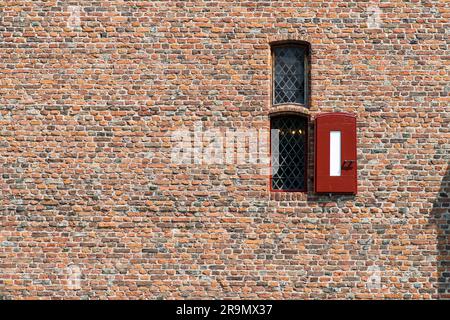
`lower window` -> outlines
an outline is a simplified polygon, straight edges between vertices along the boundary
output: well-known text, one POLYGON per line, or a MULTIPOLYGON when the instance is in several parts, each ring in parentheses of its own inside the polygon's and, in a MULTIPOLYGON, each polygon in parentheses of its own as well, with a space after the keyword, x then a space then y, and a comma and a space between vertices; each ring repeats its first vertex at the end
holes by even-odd
POLYGON ((306 191, 307 145, 307 129, 308 121, 306 117, 295 115, 280 115, 271 118, 271 189, 274 191, 306 191))

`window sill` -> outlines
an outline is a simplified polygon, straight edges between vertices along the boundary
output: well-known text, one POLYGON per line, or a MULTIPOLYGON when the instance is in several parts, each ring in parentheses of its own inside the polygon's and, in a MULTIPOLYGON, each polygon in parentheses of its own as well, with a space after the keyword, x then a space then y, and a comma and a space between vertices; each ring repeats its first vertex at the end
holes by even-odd
POLYGON ((285 190, 271 189, 270 192, 277 193, 307 193, 307 190, 300 190, 302 189, 297 190, 291 189, 293 190, 285 190))
POLYGON ((297 192, 289 192, 291 191, 285 192, 277 192, 271 191, 269 195, 270 195, 270 200, 278 202, 283 201, 306 201, 308 198, 309 193, 307 191, 297 192))
POLYGON ((303 104, 280 104, 276 105, 272 105, 270 109, 269 115, 287 114, 291 113, 300 114, 298 113, 308 116, 310 116, 310 110, 303 104))

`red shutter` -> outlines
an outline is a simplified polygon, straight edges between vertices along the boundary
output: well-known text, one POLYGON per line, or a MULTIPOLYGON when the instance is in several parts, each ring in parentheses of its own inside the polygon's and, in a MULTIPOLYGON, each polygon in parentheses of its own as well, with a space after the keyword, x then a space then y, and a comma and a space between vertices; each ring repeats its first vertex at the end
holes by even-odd
POLYGON ((315 191, 318 193, 357 193, 357 158, 356 145, 357 141, 356 136, 356 117, 348 113, 324 113, 316 117, 315 124, 315 191))

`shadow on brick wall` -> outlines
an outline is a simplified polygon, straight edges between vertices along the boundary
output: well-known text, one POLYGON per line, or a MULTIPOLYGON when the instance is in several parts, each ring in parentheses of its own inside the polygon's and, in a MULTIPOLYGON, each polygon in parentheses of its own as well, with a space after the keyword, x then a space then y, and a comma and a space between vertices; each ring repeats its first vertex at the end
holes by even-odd
POLYGON ((441 187, 438 195, 433 205, 432 214, 431 218, 436 226, 438 235, 438 255, 437 259, 438 275, 438 299, 450 299, 450 165, 441 183, 441 187))

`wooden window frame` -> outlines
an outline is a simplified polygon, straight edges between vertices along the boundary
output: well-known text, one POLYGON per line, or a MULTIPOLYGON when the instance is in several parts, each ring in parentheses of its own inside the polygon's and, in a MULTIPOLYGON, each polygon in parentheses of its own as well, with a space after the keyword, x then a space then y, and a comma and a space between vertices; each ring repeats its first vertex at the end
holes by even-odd
POLYGON ((271 45, 271 64, 272 62, 271 71, 271 94, 270 98, 271 102, 271 106, 281 106, 286 105, 299 106, 303 108, 309 109, 310 103, 309 104, 310 90, 310 47, 309 43, 303 42, 284 42, 280 43, 271 45), (274 90, 275 92, 275 64, 276 60, 275 49, 283 47, 298 47, 304 49, 305 54, 304 57, 304 103, 275 103, 274 99, 275 95, 274 90))
POLYGON ((270 186, 270 192, 280 192, 284 193, 295 192, 300 192, 304 193, 308 191, 308 168, 309 160, 308 162, 309 151, 308 153, 309 145, 309 117, 305 114, 293 112, 284 112, 280 113, 275 113, 270 116, 270 176, 269 182, 270 186), (272 122, 273 118, 279 117, 281 116, 286 116, 299 117, 303 118, 306 122, 305 131, 306 129, 305 136, 305 149, 304 147, 305 155, 304 182, 303 181, 304 189, 273 189, 273 185, 272 182, 273 178, 272 171, 272 136, 271 132, 272 128, 272 122))
POLYGON ((305 136, 306 146, 304 151, 306 160, 304 176, 304 189, 273 189, 272 184, 272 144, 271 133, 270 136, 270 169, 269 188, 270 192, 283 193, 308 193, 309 152, 310 144, 309 138, 310 120, 309 114, 311 91, 311 85, 310 80, 311 72, 310 68, 311 62, 311 44, 305 41, 277 41, 270 44, 271 56, 271 70, 270 93, 270 106, 272 111, 269 116, 270 126, 270 130, 272 130, 272 118, 277 116, 288 115, 304 117, 306 121, 306 132, 305 136), (305 53, 304 58, 304 103, 274 103, 275 89, 275 62, 276 60, 275 49, 282 47, 298 47, 303 48, 305 53))

